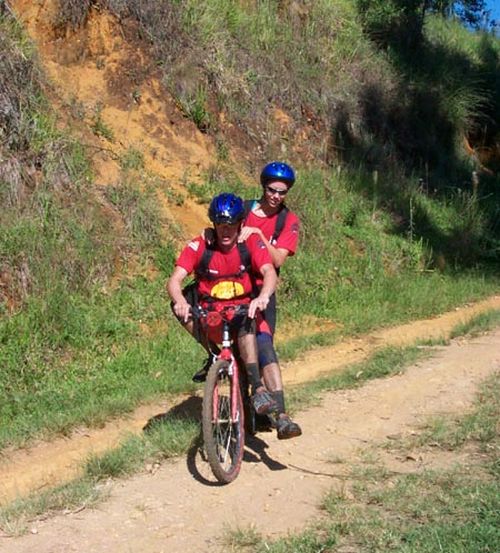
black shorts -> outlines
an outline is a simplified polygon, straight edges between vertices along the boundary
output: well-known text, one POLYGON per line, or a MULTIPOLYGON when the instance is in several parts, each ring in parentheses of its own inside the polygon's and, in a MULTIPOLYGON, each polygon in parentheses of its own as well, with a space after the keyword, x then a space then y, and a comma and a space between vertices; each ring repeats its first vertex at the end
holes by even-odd
POLYGON ((269 326, 272 334, 274 336, 276 328, 277 311, 276 306, 276 296, 274 292, 269 298, 269 302, 263 314, 265 320, 269 326))

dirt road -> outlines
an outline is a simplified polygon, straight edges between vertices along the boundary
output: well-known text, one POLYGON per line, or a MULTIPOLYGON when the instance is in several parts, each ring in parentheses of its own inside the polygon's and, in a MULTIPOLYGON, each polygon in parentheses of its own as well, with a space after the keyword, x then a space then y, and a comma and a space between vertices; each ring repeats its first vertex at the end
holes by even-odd
MULTIPOLYGON (((363 451, 386 440, 387 436, 411 434, 427 417, 443 413, 462 413, 469 408, 479 383, 490 374, 500 369, 500 330, 468 341, 461 339, 446 347, 436 348, 435 356, 407 369, 404 374, 371 382, 359 389, 326 394, 321 405, 301 413, 297 417, 303 427, 304 435, 294 440, 279 442, 273 434, 264 434, 249 443, 241 473, 237 481, 228 486, 217 486, 198 452, 193 450, 187 457, 165 465, 155 472, 139 475, 126 481, 109 484, 110 498, 98 507, 33 523, 29 534, 19 538, 0 538, 0 550, 4 553, 69 553, 74 552, 159 553, 223 551, 220 541, 226 527, 247 527, 253 523, 264 534, 275 536, 303 528, 318 515, 318 504, 322 496, 330 487, 343 489, 347 467, 359 459, 363 451)), ((408 461, 395 457, 387 461, 399 470, 408 470, 408 461)), ((425 458, 412 464, 411 470, 428 467, 433 461, 425 458)))
MULTIPOLYGON (((123 419, 112 421, 100 429, 80 429, 71 436, 37 444, 29 448, 11 452, 2 452, 0 459, 0 505, 12 500, 19 495, 24 495, 34 490, 42 490, 64 482, 79 475, 83 461, 91 454, 98 454, 117 445, 125 433, 139 433, 149 419, 173 407, 171 403, 161 402, 142 406, 128 417, 123 419)), ((349 364, 364 360, 378 348, 391 345, 399 346, 412 344, 417 340, 423 340, 433 338, 447 338, 453 327, 488 309, 500 309, 500 296, 495 296, 472 305, 461 307, 435 318, 417 321, 395 327, 385 329, 331 346, 310 351, 307 355, 283 366, 284 379, 287 386, 311 380, 322 374, 340 370, 349 364)), ((187 398, 181 397, 176 399, 178 404, 187 398)))

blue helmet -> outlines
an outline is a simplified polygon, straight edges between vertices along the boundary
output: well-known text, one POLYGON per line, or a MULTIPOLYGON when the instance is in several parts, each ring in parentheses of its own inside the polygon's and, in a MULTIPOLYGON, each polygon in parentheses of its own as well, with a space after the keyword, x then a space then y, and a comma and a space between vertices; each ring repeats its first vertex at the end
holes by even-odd
POLYGON ((208 214, 210 221, 215 224, 220 224, 224 223, 229 224, 233 224, 243 220, 245 213, 243 201, 241 198, 231 193, 222 193, 212 199, 209 207, 208 214))
POLYGON ((269 182, 276 181, 284 182, 290 188, 292 187, 295 181, 295 174, 293 168, 285 163, 279 162, 271 162, 264 167, 260 176, 261 185, 266 186, 269 182))

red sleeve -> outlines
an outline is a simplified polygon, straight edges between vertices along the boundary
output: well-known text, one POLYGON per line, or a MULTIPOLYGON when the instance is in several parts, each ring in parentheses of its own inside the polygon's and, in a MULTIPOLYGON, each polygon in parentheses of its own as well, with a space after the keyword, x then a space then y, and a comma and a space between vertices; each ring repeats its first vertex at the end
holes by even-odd
POLYGON ((261 267, 266 264, 272 264, 272 259, 268 251, 266 245, 257 235, 253 234, 247 239, 246 243, 251 257, 252 267, 253 270, 260 273, 261 271, 261 267))
POLYGON ((295 254, 297 247, 299 238, 300 222, 297 216, 293 212, 289 212, 286 218, 284 227, 275 245, 276 248, 282 248, 288 250, 291 257, 295 254))
POLYGON ((178 258, 176 262, 176 266, 182 267, 189 273, 193 272, 195 268, 198 264, 201 259, 202 254, 204 249, 204 243, 202 237, 197 237, 189 242, 187 246, 183 249, 178 258))

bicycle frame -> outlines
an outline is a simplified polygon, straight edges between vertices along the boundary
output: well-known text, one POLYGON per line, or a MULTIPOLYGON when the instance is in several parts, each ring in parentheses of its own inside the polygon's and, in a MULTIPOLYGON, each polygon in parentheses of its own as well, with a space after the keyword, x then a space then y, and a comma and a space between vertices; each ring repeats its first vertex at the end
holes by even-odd
MULTIPOLYGON (((223 320, 223 327, 222 348, 217 358, 229 362, 228 375, 232 377, 231 382, 231 398, 235 398, 239 392, 239 368, 237 360, 232 351, 232 341, 230 335, 229 323, 227 320, 223 320)), ((231 402, 231 416, 234 421, 237 415, 236 410, 236 405, 234 399, 231 402)), ((216 387, 215 391, 217 391, 216 387)))
POLYGON ((231 335, 230 323, 234 316, 242 314, 246 311, 248 306, 228 306, 218 311, 207 311, 199 308, 196 317, 205 321, 208 327, 219 329, 222 325, 221 350, 208 372, 203 400, 203 410, 202 423, 205 449, 212 471, 218 480, 223 483, 228 483, 234 480, 239 472, 242 460, 245 440, 245 407, 241 390, 239 365, 237 357, 233 351, 233 341, 231 335), (221 389, 223 394, 221 398, 221 389))

